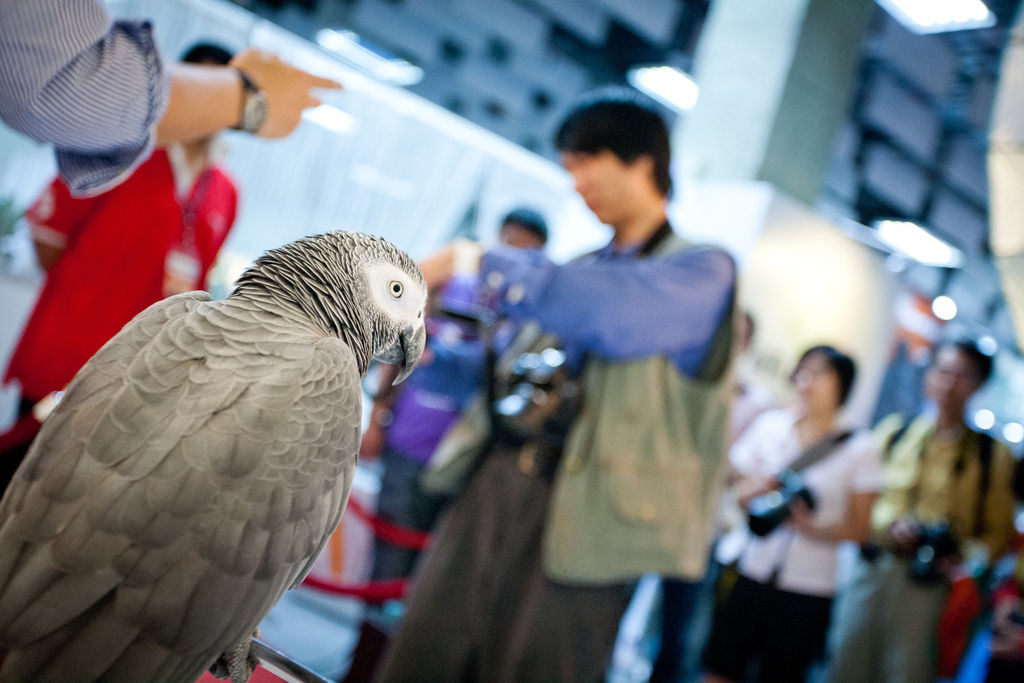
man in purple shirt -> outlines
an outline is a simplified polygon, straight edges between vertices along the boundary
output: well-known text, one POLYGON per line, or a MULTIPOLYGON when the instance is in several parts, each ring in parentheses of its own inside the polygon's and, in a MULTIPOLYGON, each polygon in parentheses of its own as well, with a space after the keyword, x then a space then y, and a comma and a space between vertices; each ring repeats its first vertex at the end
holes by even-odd
MULTIPOLYGON (((462 319, 479 313, 479 276, 454 275, 442 288, 426 321, 428 332, 427 349, 416 372, 399 386, 392 385, 398 366, 384 366, 371 412, 370 421, 360 446, 360 460, 380 459, 383 466, 376 515, 392 524, 418 531, 430 531, 448 499, 421 489, 420 476, 440 442, 472 398, 483 389, 485 378, 485 348, 475 323, 462 319)), ((501 244, 514 249, 542 250, 548 238, 546 221, 538 212, 519 206, 503 218, 498 237, 501 244)), ((421 552, 376 538, 371 579, 377 581, 409 577, 421 552)), ((346 680, 355 681, 369 679, 379 660, 383 636, 375 624, 378 617, 370 612, 363 624, 346 680)), ((494 343, 498 345, 508 336, 503 329, 494 343)))
MULTIPOLYGON (((477 277, 456 276, 443 287, 428 319, 428 352, 415 373, 401 385, 393 386, 389 367, 385 369, 374 401, 369 424, 361 446, 360 458, 367 460, 380 456, 384 467, 378 503, 378 515, 389 522, 420 531, 429 531, 445 500, 422 491, 418 483, 421 472, 443 437, 471 398, 482 388, 484 376, 484 348, 475 324, 451 315, 473 314, 476 307, 477 277)), ((542 216, 530 209, 518 208, 504 216, 499 233, 499 242, 507 247, 542 250, 547 240, 547 226, 542 216)), ((372 578, 376 580, 408 577, 419 552, 413 549, 399 547, 378 539, 375 545, 372 578)))

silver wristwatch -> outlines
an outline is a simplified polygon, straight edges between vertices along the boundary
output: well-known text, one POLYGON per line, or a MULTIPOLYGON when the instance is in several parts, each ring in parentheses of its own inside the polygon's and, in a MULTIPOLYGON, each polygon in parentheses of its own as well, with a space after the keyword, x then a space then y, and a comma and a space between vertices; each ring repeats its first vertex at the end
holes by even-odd
POLYGON ((241 69, 233 67, 239 76, 243 86, 243 103, 240 118, 234 129, 241 130, 253 134, 259 131, 267 120, 267 105, 266 96, 241 69))

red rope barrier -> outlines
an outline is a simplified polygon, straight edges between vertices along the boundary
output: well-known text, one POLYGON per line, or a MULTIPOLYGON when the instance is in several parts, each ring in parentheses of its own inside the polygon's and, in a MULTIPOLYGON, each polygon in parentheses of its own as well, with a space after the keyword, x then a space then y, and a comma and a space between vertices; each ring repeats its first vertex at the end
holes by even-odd
POLYGON ((429 533, 401 527, 378 517, 369 512, 353 498, 349 498, 347 509, 370 526, 375 535, 390 544, 405 548, 420 550, 424 549, 428 544, 430 539, 429 533))
POLYGON ((396 579, 371 582, 359 585, 349 584, 340 584, 324 580, 308 575, 303 581, 303 585, 329 593, 351 597, 355 597, 367 602, 375 603, 390 600, 402 599, 407 591, 408 579, 396 579))
MULTIPOLYGON (((408 578, 374 581, 361 584, 348 584, 336 583, 308 575, 303 581, 303 585, 332 594, 358 598, 365 602, 376 603, 404 598, 408 585, 408 578)), ((352 512, 355 516, 368 525, 376 536, 393 545, 406 548, 421 550, 429 543, 430 537, 428 533, 401 527, 378 517, 367 510, 355 498, 350 498, 347 505, 347 510, 352 512)))

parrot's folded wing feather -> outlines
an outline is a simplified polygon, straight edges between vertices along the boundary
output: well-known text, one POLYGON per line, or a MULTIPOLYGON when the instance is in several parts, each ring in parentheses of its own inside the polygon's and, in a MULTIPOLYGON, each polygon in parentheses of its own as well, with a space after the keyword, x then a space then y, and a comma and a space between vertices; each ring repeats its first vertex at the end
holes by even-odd
POLYGON ((0 544, 18 551, 0 561, 0 647, 11 650, 3 669, 59 678, 66 672, 104 674, 117 679, 189 678, 248 635, 280 595, 305 573, 337 524, 349 491, 358 447, 361 408, 358 365, 349 349, 334 337, 296 341, 273 315, 251 310, 236 311, 183 294, 147 309, 96 355, 70 385, 64 400, 45 426, 0 508, 0 544), (98 654, 97 640, 116 651, 98 654))

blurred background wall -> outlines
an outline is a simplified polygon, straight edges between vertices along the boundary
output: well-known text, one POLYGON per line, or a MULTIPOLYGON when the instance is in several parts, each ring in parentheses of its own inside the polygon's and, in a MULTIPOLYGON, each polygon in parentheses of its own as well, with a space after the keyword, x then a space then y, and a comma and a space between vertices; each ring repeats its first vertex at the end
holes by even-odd
MULTIPOLYGON (((772 0, 753 9, 740 0, 330 0, 112 0, 112 14, 153 19, 162 49, 171 60, 195 40, 215 40, 233 49, 256 45, 345 83, 287 140, 266 141, 227 131, 223 136, 227 166, 241 187, 240 215, 210 284, 215 295, 224 296, 238 272, 261 251, 313 232, 342 227, 385 235, 419 258, 458 235, 493 241, 500 216, 514 205, 529 204, 548 216, 552 231, 551 254, 560 261, 601 244, 608 236, 577 199, 549 144, 553 127, 574 97, 597 84, 626 83, 633 66, 665 63, 692 72, 701 93, 690 109, 663 109, 674 128, 676 192, 669 211, 678 230, 696 241, 721 243, 737 257, 744 277, 741 298, 760 323, 750 364, 784 398, 789 368, 803 346, 827 341, 855 352, 863 372, 849 412, 856 421, 869 421, 888 395, 907 394, 904 404, 916 401, 903 378, 923 361, 897 334, 908 315, 930 337, 967 335, 983 339, 996 356, 997 378, 971 408, 984 413, 978 425, 1017 445, 1024 431, 1024 370, 987 253, 987 189, 984 165, 985 135, 1002 45, 1019 0, 991 0, 992 25, 973 30, 918 35, 872 1, 772 0), (896 254, 878 239, 877 222, 885 217, 917 221, 963 252, 960 267, 932 267, 896 254), (942 294, 954 300, 959 310, 948 322, 906 301, 931 301, 942 294), (395 73, 376 72, 351 57, 352 43, 383 56, 395 73), (324 39, 324 30, 346 37, 340 52, 324 39)), ((22 224, 14 220, 53 176, 52 153, 0 126, 0 224, 14 226, 14 237, 4 238, 0 271, 0 360, 5 361, 40 281, 22 224)))

